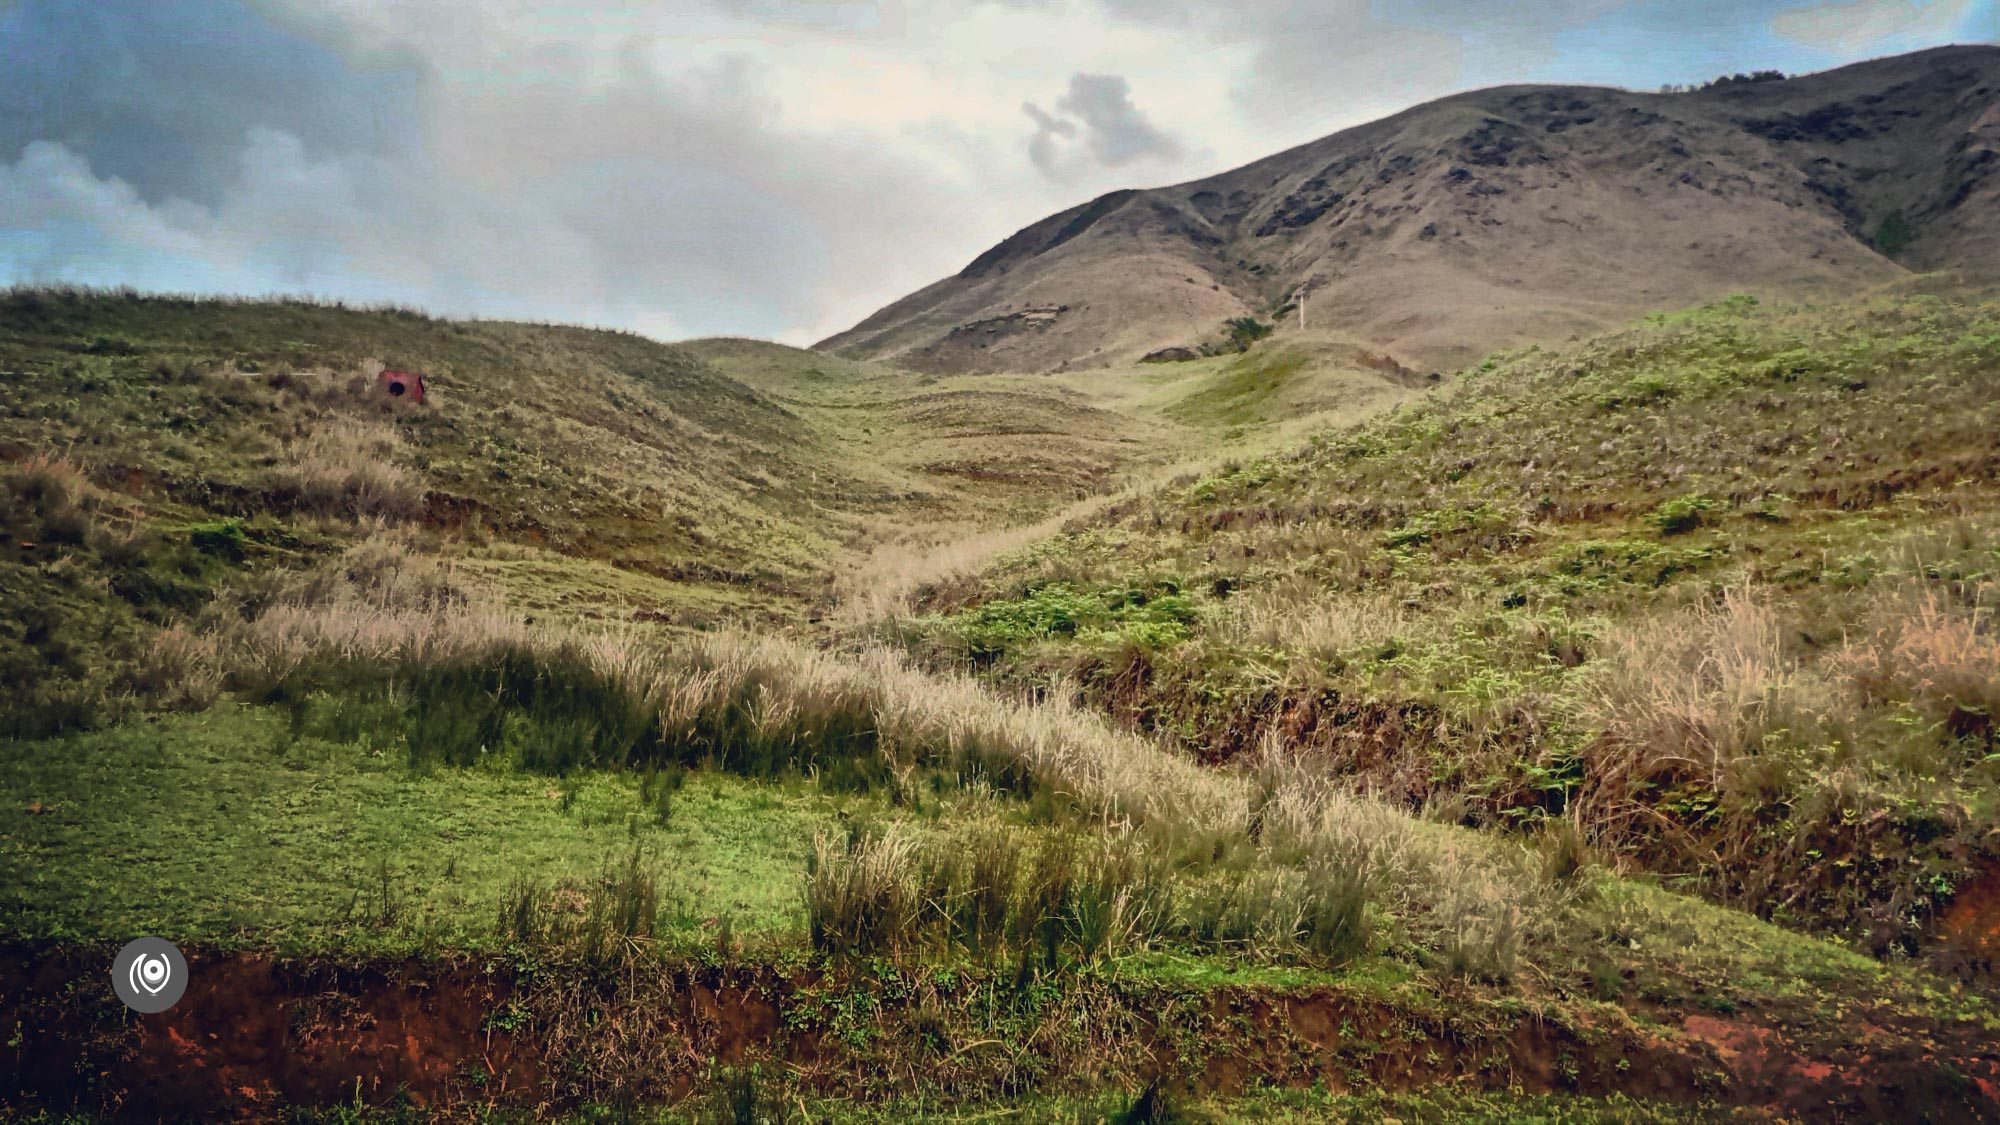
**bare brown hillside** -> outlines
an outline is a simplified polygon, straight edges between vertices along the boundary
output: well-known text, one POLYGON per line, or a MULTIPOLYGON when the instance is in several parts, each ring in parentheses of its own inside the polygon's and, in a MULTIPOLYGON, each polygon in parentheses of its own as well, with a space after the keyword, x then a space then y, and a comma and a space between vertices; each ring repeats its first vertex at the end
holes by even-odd
POLYGON ((2000 46, 1942 48, 1780 81, 1734 83, 1673 95, 1588 87, 1510 86, 1447 97, 1198 182, 1113 193, 1033 224, 980 255, 958 274, 905 297, 819 347, 934 372, 1033 370, 1127 361, 1162 347, 1199 342, 1230 316, 1275 314, 1307 283, 1315 327, 1339 329, 1418 364, 1445 366, 1498 346, 1567 335, 1651 310, 1743 289, 1789 296, 1882 283, 1916 270, 2000 270, 2000 46))

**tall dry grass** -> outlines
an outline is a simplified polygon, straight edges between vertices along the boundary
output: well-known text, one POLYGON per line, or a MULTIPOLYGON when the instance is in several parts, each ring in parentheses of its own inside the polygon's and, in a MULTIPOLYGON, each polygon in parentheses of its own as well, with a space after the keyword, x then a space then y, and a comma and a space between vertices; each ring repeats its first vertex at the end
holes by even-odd
POLYGON ((1802 671, 1784 646, 1784 631, 1775 607, 1746 589, 1727 590, 1719 602, 1620 627, 1603 638, 1604 653, 1583 682, 1577 707, 1588 727, 1601 732, 1586 754, 1586 780, 1575 801, 1574 814, 1593 835, 1619 839, 1642 834, 1653 814, 1639 794, 1654 787, 1688 781, 1719 792, 1735 763, 1759 747, 1768 732, 1812 723, 1825 706, 1823 683, 1802 671))
POLYGON ((1986 605, 1949 601, 1933 585, 1903 584, 1876 594, 1859 631, 1830 663, 1834 673, 1863 703, 1910 704, 1932 721, 1964 731, 1974 725, 1989 727, 2000 710, 2000 624, 1986 605))
POLYGON ((423 511, 424 486, 418 473, 401 465, 408 451, 392 424, 380 420, 335 416, 322 419, 304 436, 286 444, 281 463, 271 471, 268 489, 288 499, 300 510, 337 519, 353 520, 373 517, 393 521, 414 519, 423 511))
POLYGON ((837 579, 833 623, 846 628, 892 623, 911 614, 915 602, 925 590, 978 575, 1000 557, 1052 538, 1071 526, 1086 523, 1111 508, 1155 498, 1167 490, 1195 479, 1224 459, 1220 454, 1194 459, 1184 459, 1131 474, 1116 489, 1070 502, 1038 520, 1014 526, 976 529, 960 535, 931 538, 898 538, 877 545, 837 579))
MULTIPOLYGON (((1851 617, 1840 641, 1822 652, 1798 640, 1814 622, 1746 589, 1732 589, 1715 601, 1627 623, 1604 638, 1604 656, 1587 669, 1575 707, 1585 728, 1598 732, 1585 751, 1586 774, 1569 814, 1589 841, 1628 855, 1643 849, 1653 865, 1690 862, 1711 879, 1749 894, 1777 887, 1836 896, 1858 917, 1918 894, 1913 866, 1881 873, 1882 887, 1806 869, 1877 864, 1876 848, 1909 844, 1875 840, 1852 826, 1891 833, 1907 814, 1914 840, 1966 821, 1964 811, 1950 799, 1939 805, 1938 780, 1960 778, 1990 749, 2000 697, 2000 640, 1991 611, 1992 583, 1948 585, 1920 576, 1879 578, 1866 594, 1841 604, 1851 617)), ((1903 909, 1894 925, 1912 925, 1913 909, 1903 909)))
MULTIPOLYGON (((1039 705, 1002 698, 968 676, 927 674, 887 647, 840 655, 769 636, 711 633, 664 646, 638 632, 538 625, 456 593, 447 567, 396 550, 357 548, 333 575, 309 578, 230 625, 218 646, 240 678, 310 681, 328 661, 423 681, 438 669, 496 669, 508 681, 445 679, 454 699, 489 692, 531 708, 547 697, 518 694, 520 682, 590 684, 581 712, 562 699, 561 722, 613 722, 610 712, 642 716, 644 731, 591 741, 585 753, 546 760, 583 765, 647 765, 649 755, 756 771, 793 764, 823 770, 858 757, 892 779, 944 768, 983 786, 1032 795, 1068 828, 1107 843, 1066 858, 1061 872, 1026 863, 1011 889, 996 889, 1004 863, 940 876, 946 863, 897 833, 818 845, 810 900, 830 943, 851 949, 898 946, 901 935, 966 925, 924 888, 942 888, 948 904, 1000 895, 1010 919, 1057 919, 1058 944, 1090 951, 1153 936, 1210 944, 1285 945, 1343 958, 1366 946, 1366 904, 1380 901, 1444 946, 1487 949, 1460 959, 1470 972, 1505 975, 1519 915, 1543 892, 1516 847, 1417 822, 1381 802, 1343 791, 1309 766, 1273 752, 1248 771, 1217 771, 1069 703, 1064 692, 1039 705), (1199 874, 1169 910, 1147 888, 1158 865, 1199 874)), ((1009 939, 1018 948, 1032 943, 1023 929, 1009 939)))
POLYGON ((137 526, 136 506, 93 483, 84 467, 65 454, 42 450, 28 455, 0 469, 0 531, 22 542, 79 546, 96 534, 111 532, 115 525, 122 525, 125 534, 131 534, 137 526))
POLYGON ((899 540, 878 545, 837 579, 834 623, 847 628, 894 620, 910 613, 913 599, 923 590, 980 573, 993 559, 1056 535, 1071 521, 1085 518, 1111 504, 1113 496, 1090 497, 1070 505, 1055 514, 1030 524, 974 531, 959 537, 930 540, 899 540))
POLYGON ((1253 589, 1227 603, 1227 615, 1212 628, 1216 636, 1232 644, 1275 650, 1296 659, 1324 665, 1363 646, 1380 645, 1409 632, 1416 623, 1400 598, 1382 593, 1330 596, 1315 583, 1295 579, 1253 589))
POLYGON ((171 709, 204 710, 222 697, 229 663, 222 639, 214 633, 201 631, 179 622, 156 633, 130 673, 131 686, 158 706, 171 709))

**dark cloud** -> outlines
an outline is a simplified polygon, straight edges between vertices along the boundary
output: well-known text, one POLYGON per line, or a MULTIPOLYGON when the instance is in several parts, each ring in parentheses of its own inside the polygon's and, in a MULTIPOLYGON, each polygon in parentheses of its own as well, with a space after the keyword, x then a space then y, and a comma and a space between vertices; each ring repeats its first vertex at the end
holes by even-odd
POLYGON ((0 10, 0 160, 13 161, 31 141, 53 141, 84 157, 98 173, 124 181, 150 203, 176 197, 214 206, 234 180, 245 139, 255 127, 282 128, 317 155, 333 152, 410 153, 419 134, 414 74, 398 70, 352 71, 334 52, 285 32, 244 7, 193 0, 27 0, 0 10))
POLYGON ((1031 102, 1022 107, 1037 127, 1029 142, 1029 157, 1042 172, 1054 176, 1067 175, 1075 161, 1085 158, 1100 167, 1119 167, 1147 157, 1172 158, 1180 154, 1182 146, 1173 136, 1153 125, 1132 101, 1129 81, 1122 76, 1079 73, 1072 75, 1066 92, 1055 102, 1052 113, 1031 102))
MULTIPOLYGON (((348 24, 345 35, 301 36, 314 23, 274 4, 260 14, 228 0, 119 0, 98 6, 32 0, 0 11, 0 51, 13 73, 0 82, 0 278, 248 292, 283 290, 424 304, 444 312, 609 322, 659 334, 823 332, 837 266, 907 289, 929 278, 909 271, 902 230, 946 227, 947 201, 921 168, 862 139, 787 130, 755 60, 729 54, 663 71, 637 38, 608 54, 563 43, 505 40, 505 26, 471 26, 465 12, 421 31, 464 46, 457 54, 436 51, 438 39, 398 38, 399 25, 348 24)), ((895 293, 860 291, 839 304, 843 318, 867 312, 849 301, 884 301, 895 293)))

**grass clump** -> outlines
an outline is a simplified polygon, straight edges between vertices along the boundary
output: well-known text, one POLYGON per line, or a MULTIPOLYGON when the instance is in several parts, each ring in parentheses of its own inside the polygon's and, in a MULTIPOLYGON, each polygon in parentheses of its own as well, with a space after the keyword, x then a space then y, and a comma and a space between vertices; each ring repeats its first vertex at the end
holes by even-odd
POLYGON ((404 441, 391 422, 335 416, 317 424, 305 435, 286 444, 281 463, 272 471, 265 489, 272 503, 281 509, 346 520, 373 518, 391 522, 411 520, 422 513, 425 487, 419 475, 401 465, 410 456, 404 441))
POLYGON ((1649 522, 1663 535, 1677 535, 1692 531, 1712 521, 1714 513, 1722 510, 1723 505, 1712 498, 1698 492, 1664 501, 1648 516, 1649 522))
POLYGON ((840 837, 823 834, 816 840, 805 886, 813 948, 844 957, 934 955, 953 951, 985 961, 1010 960, 1026 972, 1044 973, 1164 947, 1338 966, 1368 954, 1374 933, 1370 905, 1381 888, 1377 863, 1366 851, 1317 856, 1294 868, 1268 855, 1175 866, 1156 841, 1130 833, 1025 832, 988 824, 966 833, 942 832, 920 839, 895 825, 880 831, 856 827, 840 837))
POLYGON ((1199 604, 1172 581, 1121 586, 1086 592, 1058 582, 1039 587, 1018 598, 990 600, 938 622, 936 627, 960 638, 970 658, 982 661, 1049 638, 1072 638, 1084 643, 1109 646, 1126 645, 1149 649, 1168 647, 1185 638, 1200 614, 1199 604))
POLYGON ((635 843, 622 859, 609 860, 594 879, 561 878, 550 882, 529 877, 510 884, 500 904, 497 931, 504 941, 548 953, 577 957, 587 963, 604 963, 647 948, 672 926, 688 924, 687 905, 676 901, 672 889, 665 889, 661 860, 647 855, 642 844, 635 843))

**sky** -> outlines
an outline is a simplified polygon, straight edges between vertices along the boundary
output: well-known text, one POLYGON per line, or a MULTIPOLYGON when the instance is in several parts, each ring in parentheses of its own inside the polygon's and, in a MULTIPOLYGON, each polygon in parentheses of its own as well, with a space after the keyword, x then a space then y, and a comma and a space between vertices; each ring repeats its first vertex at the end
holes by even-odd
POLYGON ((0 284, 71 283, 179 292, 309 295, 417 306, 445 315, 564 321, 623 328, 666 339, 729 334, 811 343, 961 266, 1015 229, 1112 189, 1192 180, 1450 92, 1510 82, 1585 82, 1649 89, 1757 69, 1803 72, 1944 43, 2000 42, 2000 0, 887 0, 0 0, 0 284))

